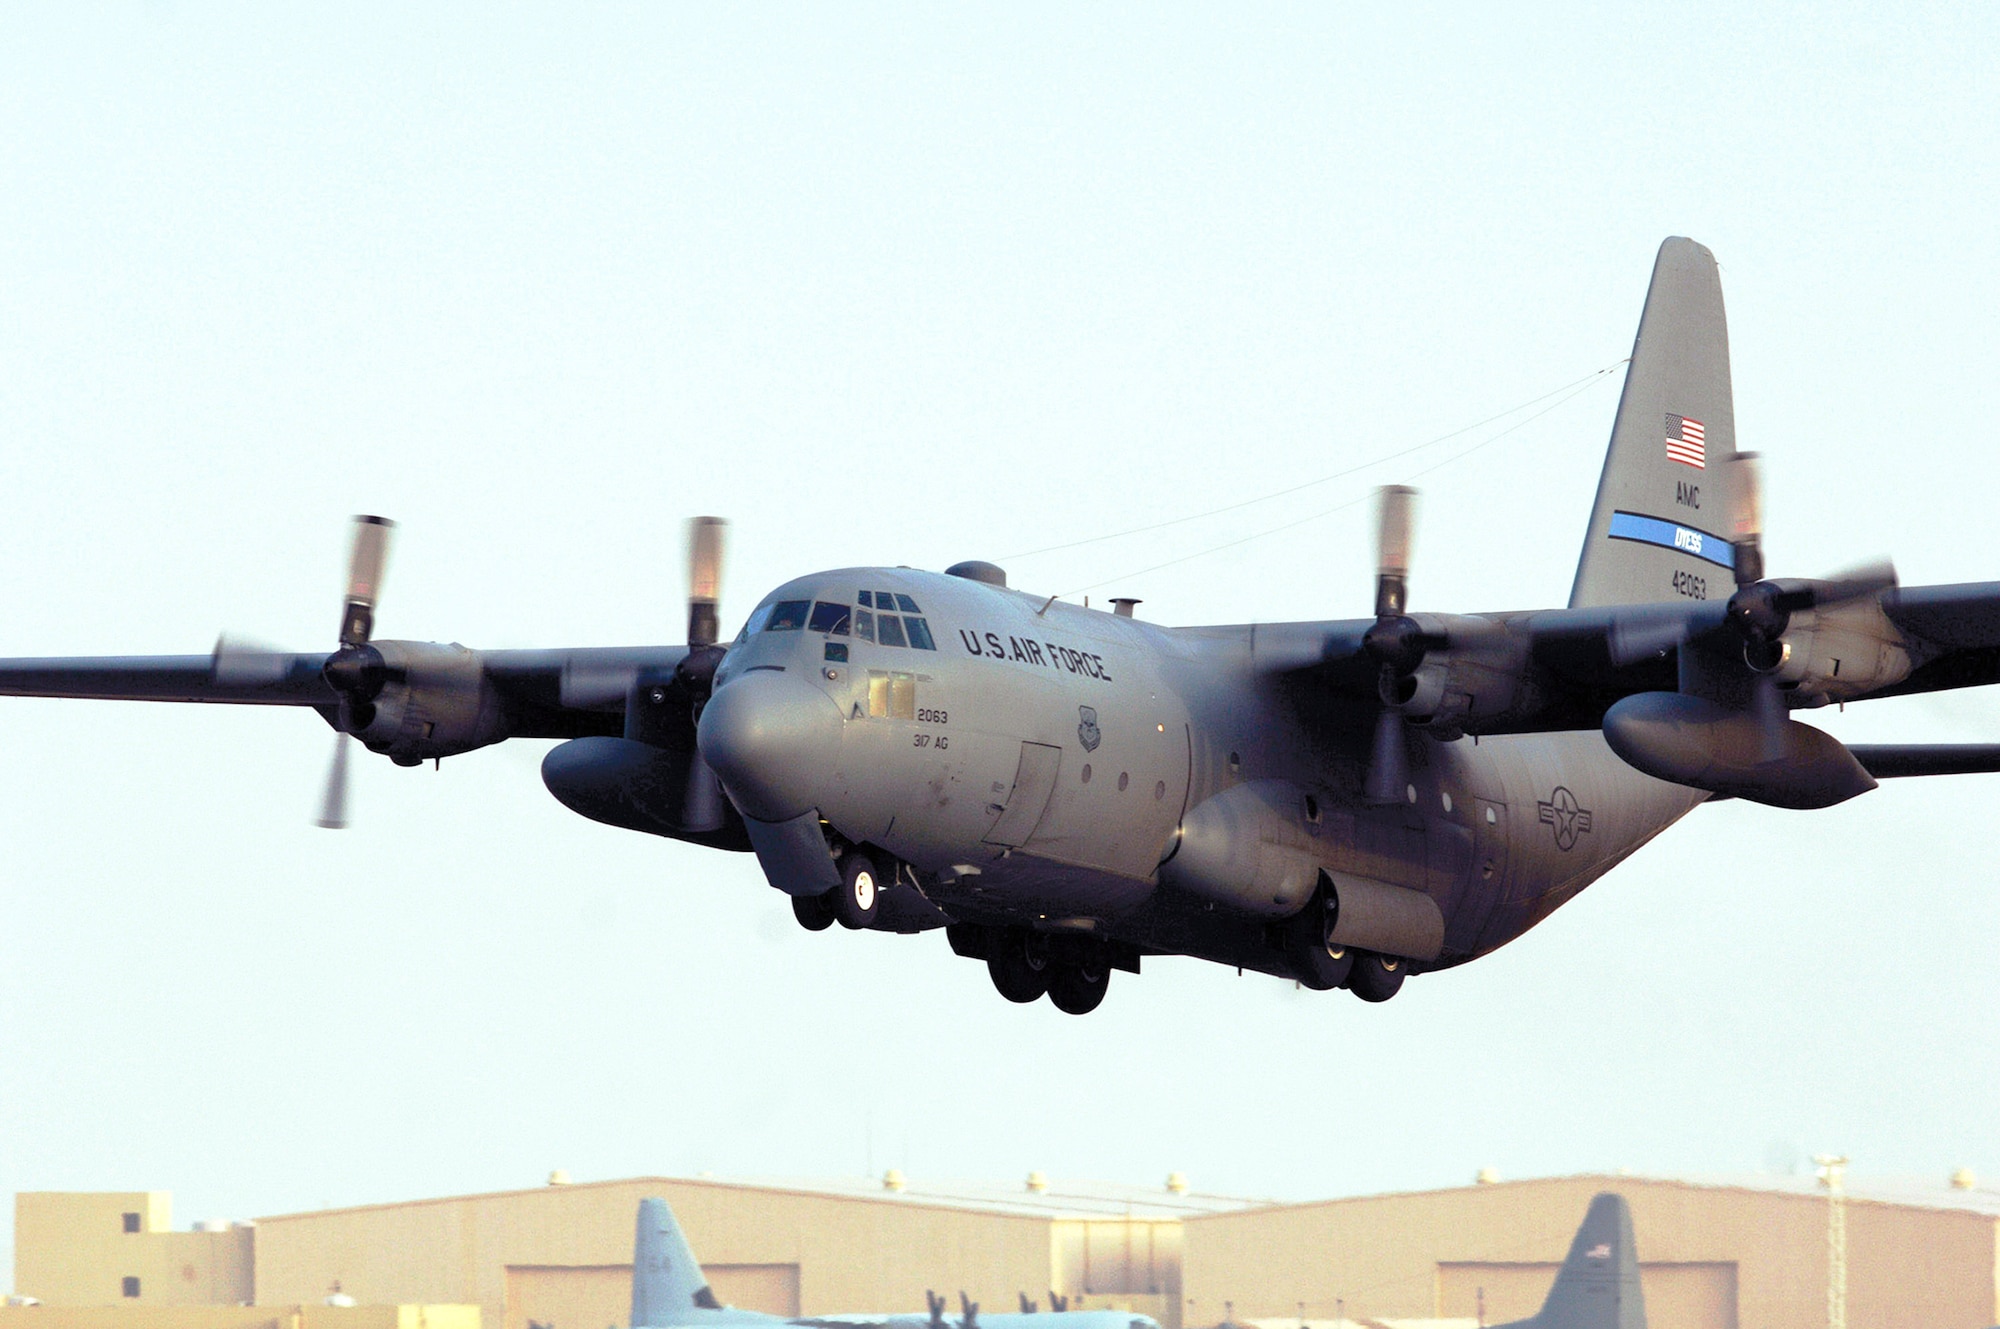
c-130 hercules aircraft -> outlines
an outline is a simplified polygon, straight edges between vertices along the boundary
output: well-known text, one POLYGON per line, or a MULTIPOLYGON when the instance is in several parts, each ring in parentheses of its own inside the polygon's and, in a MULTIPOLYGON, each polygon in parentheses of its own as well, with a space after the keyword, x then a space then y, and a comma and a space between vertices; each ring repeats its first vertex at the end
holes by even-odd
POLYGON ((1736 448, 1724 309, 1714 256, 1688 239, 1661 246, 1567 608, 1465 615, 1413 611, 1408 601, 1411 490, 1382 490, 1373 618, 1175 629, 1014 590, 994 565, 965 562, 943 572, 857 567, 798 577, 764 596, 730 645, 718 640, 719 521, 693 522, 687 645, 522 651, 371 639, 389 523, 359 517, 338 649, 324 655, 218 648, 212 656, 0 660, 0 694, 311 706, 339 733, 324 822, 342 822, 348 736, 406 766, 513 738, 562 739, 541 764, 546 787, 569 808, 606 824, 754 855, 805 926, 944 931, 955 953, 984 961, 1003 996, 1083 1014, 1100 1004, 1113 969, 1137 972, 1143 956, 1184 954, 1385 1001, 1413 974, 1461 965, 1512 941, 1707 798, 1734 797, 1787 808, 1823 808, 1873 788, 1878 777, 2000 770, 2000 745, 1850 747, 1788 715, 1795 708, 2000 682, 2000 582, 1901 589, 1886 566, 1824 581, 1764 576, 1756 463, 1736 448))

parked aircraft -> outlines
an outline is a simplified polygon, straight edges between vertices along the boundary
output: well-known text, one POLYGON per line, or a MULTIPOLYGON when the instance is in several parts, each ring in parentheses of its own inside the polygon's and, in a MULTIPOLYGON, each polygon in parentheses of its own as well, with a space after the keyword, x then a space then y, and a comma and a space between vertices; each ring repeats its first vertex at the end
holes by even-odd
POLYGON ((1901 589, 1887 566, 1822 580, 1766 577, 1756 462, 1737 450, 1724 313, 1716 262, 1704 246, 1674 237, 1659 252, 1567 608, 1469 614, 1417 611, 1409 592, 1412 490, 1382 491, 1373 617, 1175 629, 1010 588, 1000 568, 973 560, 940 572, 863 566, 804 575, 763 596, 732 643, 719 638, 720 521, 693 524, 685 646, 493 651, 372 637, 390 523, 359 518, 337 650, 297 655, 220 646, 212 656, 0 660, 0 694, 293 705, 314 709, 339 733, 323 823, 344 823, 348 739, 408 766, 515 738, 560 739, 541 765, 545 786, 569 808, 605 824, 753 854, 805 926, 944 931, 955 953, 982 961, 1003 996, 1083 1014, 1099 1005, 1114 968, 1137 973, 1143 956, 1185 954, 1384 1001, 1412 974, 1458 966, 1512 941, 1705 800, 1734 797, 1786 808, 1822 808, 1874 788, 1877 778, 2000 770, 2000 745, 1850 747, 1790 716, 1800 708, 2000 682, 2000 582, 1901 589))
POLYGON ((1566 1258, 1538 1315, 1510 1323, 1495 1329, 1646 1329, 1646 1319, 1632 1219, 1627 1201, 1612 1192, 1595 1195, 1575 1235, 1566 1258))
POLYGON ((717 1300, 667 1202, 653 1197, 640 1202, 635 1243, 630 1329, 779 1329, 784 1326, 809 1326, 819 1329, 1143 1329, 1160 1329, 1152 1318, 1127 1312, 1067 1310, 980 1315, 978 1305, 960 1294, 961 1313, 947 1315, 945 1298, 927 1291, 927 1314, 838 1314, 788 1319, 777 1315, 725 1307, 717 1300))

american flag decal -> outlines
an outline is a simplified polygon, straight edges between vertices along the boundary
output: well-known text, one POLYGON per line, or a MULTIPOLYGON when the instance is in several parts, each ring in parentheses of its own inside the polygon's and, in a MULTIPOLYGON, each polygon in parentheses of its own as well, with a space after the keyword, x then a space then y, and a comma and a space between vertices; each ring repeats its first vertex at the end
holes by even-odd
POLYGON ((1668 460, 1705 470, 1705 428, 1698 420, 1668 413, 1665 417, 1665 443, 1668 460))

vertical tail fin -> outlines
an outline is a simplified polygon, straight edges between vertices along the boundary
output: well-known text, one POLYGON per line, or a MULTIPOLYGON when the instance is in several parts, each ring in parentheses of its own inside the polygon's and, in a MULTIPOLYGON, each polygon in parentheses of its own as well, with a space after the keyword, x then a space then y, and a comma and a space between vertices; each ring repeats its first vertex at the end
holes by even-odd
POLYGON ((1603 1192, 1594 1197, 1539 1315, 1526 1323, 1537 1329, 1647 1329, 1632 1220, 1624 1197, 1603 1192))
POLYGON ((661 1198, 642 1199, 638 1212, 634 1256, 630 1326, 634 1329, 664 1329, 693 1322, 696 1318, 689 1311, 720 1308, 668 1204, 661 1198))
POLYGON ((1730 518, 1735 467, 1723 465, 1736 451, 1727 331, 1718 269, 1711 251, 1692 240, 1673 236, 1659 250, 1570 600, 1571 607, 1726 597, 1733 589, 1730 518))

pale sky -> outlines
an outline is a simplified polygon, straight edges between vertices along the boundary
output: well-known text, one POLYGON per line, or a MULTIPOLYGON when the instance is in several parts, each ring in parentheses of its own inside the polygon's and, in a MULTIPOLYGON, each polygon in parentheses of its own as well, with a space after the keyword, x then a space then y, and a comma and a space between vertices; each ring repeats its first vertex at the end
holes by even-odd
MULTIPOLYGON (((1766 453, 1772 571, 1812 575, 1891 553, 1909 584, 1997 578, 1997 24, 1990 7, 1810 5, 1135 7, 231 7, 0 7, 0 433, 8 507, 0 655, 205 651, 223 628, 301 650, 332 647, 349 514, 399 519, 379 632, 486 646, 666 643, 682 636, 681 521, 696 512, 732 518, 725 630, 780 580, 821 567, 997 559, 1029 590, 1133 594, 1163 623, 1351 617, 1369 610, 1368 489, 1412 477, 1423 489, 1412 603, 1468 613, 1564 601, 1617 396, 1618 375, 1455 462, 1495 426, 1406 460, 1167 531, 1026 558, 1012 555, 1251 499, 1425 442, 1582 378, 1627 354, 1659 240, 1691 234, 1718 254, 1731 316, 1739 440, 1766 453), (1138 569, 1290 527, 1141 577, 1138 569)), ((1838 1149, 1865 1175, 2000 1174, 1997 777, 1898 783, 1823 813, 1704 808, 1519 942, 1376 1007, 1189 960, 1149 961, 1085 1020, 1007 1004, 941 938, 802 933, 751 861, 584 822, 544 792, 538 743, 508 743, 434 772, 363 763, 346 834, 310 826, 332 735, 302 712, 0 700, 0 1189, 172 1189, 180 1222, 645 1172, 1090 1177, 1292 1199, 1594 1169, 1750 1174, 1838 1149)), ((1849 739, 2000 741, 1997 699, 1966 692, 1823 717, 1849 739)))

